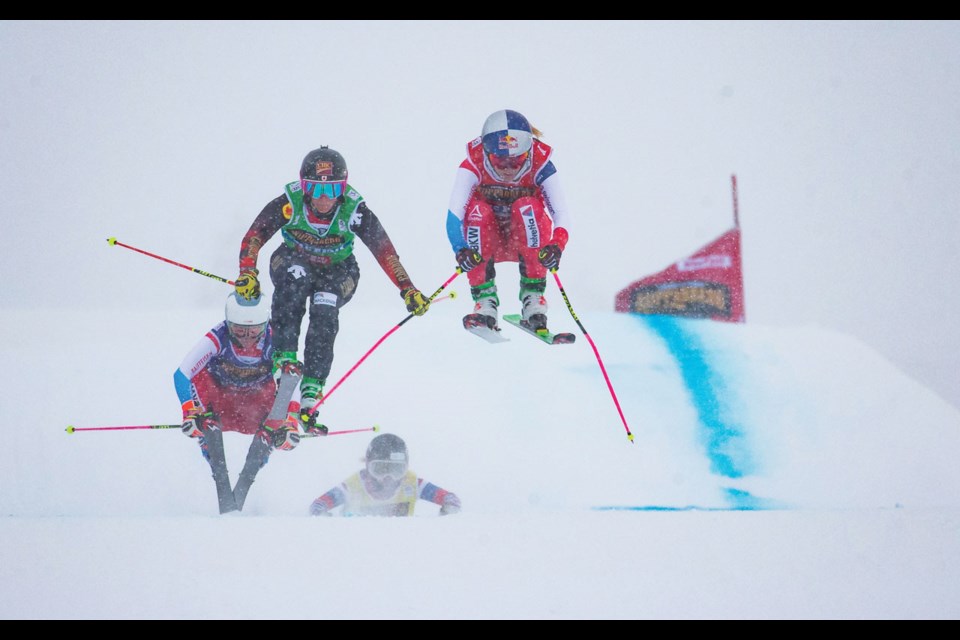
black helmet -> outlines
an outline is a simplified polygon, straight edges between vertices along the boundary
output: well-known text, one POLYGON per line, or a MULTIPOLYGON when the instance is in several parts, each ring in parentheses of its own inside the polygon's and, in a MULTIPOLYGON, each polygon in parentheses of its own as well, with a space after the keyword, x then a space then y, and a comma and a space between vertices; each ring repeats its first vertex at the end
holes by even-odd
POLYGON ((326 146, 321 146, 320 148, 310 151, 303 160, 300 171, 301 181, 308 180, 325 182, 330 181, 346 181, 348 173, 346 161, 340 153, 326 146))
POLYGON ((398 436, 391 434, 381 434, 372 439, 366 450, 366 466, 367 472, 382 483, 388 476, 395 482, 399 481, 407 471, 409 459, 405 442, 398 436))
POLYGON ((386 433, 374 437, 369 444, 366 451, 366 461, 377 460, 396 460, 408 462, 408 452, 404 441, 399 437, 393 434, 386 433))

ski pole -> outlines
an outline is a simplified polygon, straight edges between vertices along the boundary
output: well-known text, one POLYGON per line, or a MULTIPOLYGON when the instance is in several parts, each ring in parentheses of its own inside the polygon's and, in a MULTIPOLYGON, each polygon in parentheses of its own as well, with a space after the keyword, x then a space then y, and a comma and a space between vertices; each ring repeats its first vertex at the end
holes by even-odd
MULTIPOLYGON (((331 388, 310 411, 310 415, 314 415, 319 408, 345 380, 350 375, 358 368, 371 353, 375 350, 391 335, 416 314, 411 313, 393 327, 378 340, 331 388)), ((431 302, 456 278, 464 271, 458 266, 455 271, 429 298, 431 302)), ((452 291, 450 297, 456 297, 452 291)))
POLYGON ((117 245, 157 259, 207 277, 223 282, 234 286, 235 282, 219 276, 180 263, 126 244, 119 241, 113 236, 106 241, 112 246, 117 245))
POLYGON ((446 299, 454 299, 458 296, 456 291, 451 291, 449 294, 439 297, 431 301, 432 304, 442 301, 446 299))
POLYGON ((608 375, 596 346, 578 317, 573 308, 557 274, 557 268, 552 268, 551 272, 571 315, 590 344, 592 348, 611 395, 627 434, 628 439, 632 444, 634 441, 634 436, 630 430, 608 375))
POLYGON ((312 433, 310 432, 301 434, 300 439, 307 438, 326 437, 328 436, 346 434, 371 431, 375 432, 380 430, 378 425, 374 425, 373 427, 353 429, 348 430, 330 431, 325 434, 312 433))
POLYGON ((117 426, 111 427, 99 427, 77 428, 72 425, 68 425, 65 430, 69 434, 81 431, 103 431, 126 430, 166 429, 181 428, 182 424, 158 424, 156 425, 117 426))
MULTIPOLYGON (((181 428, 182 424, 171 424, 167 425, 145 425, 131 426, 78 428, 70 425, 64 430, 69 434, 81 431, 103 431, 126 430, 163 429, 181 428)), ((330 435, 337 435, 370 431, 379 431, 379 426, 375 425, 371 427, 346 430, 331 431, 326 434, 301 434, 300 438, 309 437, 324 437, 330 435)))

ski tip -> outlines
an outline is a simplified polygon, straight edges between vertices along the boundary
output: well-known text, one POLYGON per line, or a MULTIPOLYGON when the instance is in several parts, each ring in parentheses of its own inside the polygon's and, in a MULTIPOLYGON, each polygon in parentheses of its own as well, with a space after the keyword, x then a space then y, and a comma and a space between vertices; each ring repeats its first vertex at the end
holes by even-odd
POLYGON ((107 238, 107 242, 112 246, 116 244, 117 241, 115 237, 109 237, 111 238, 107 238))
POLYGON ((68 425, 65 430, 68 434, 70 434, 74 433, 75 429, 73 425, 68 425))

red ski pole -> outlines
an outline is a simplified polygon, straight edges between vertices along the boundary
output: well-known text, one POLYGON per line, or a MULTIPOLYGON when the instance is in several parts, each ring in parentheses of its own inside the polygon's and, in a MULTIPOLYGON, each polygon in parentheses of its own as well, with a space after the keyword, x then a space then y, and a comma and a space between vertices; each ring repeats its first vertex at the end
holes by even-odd
POLYGON ((380 430, 378 425, 374 425, 373 427, 352 429, 348 430, 329 431, 327 434, 320 434, 311 432, 305 433, 300 435, 300 438, 328 437, 329 436, 371 431, 375 432, 380 430))
POLYGON ((234 286, 235 282, 222 277, 180 263, 126 244, 118 241, 115 237, 107 238, 108 243, 112 246, 117 245, 157 259, 193 272, 225 283, 234 286))
MULTIPOLYGON (((364 361, 371 353, 375 350, 391 335, 415 315, 411 312, 401 321, 393 327, 376 342, 330 389, 310 411, 310 415, 314 415, 319 408, 333 393, 364 361)), ((464 271, 458 266, 456 270, 429 298, 431 302, 457 277, 464 271)), ((450 297, 455 297, 452 292, 450 297)))
POLYGON ((599 353, 595 344, 574 311, 567 295, 563 287, 557 274, 557 269, 554 267, 551 271, 568 309, 571 315, 590 344, 600 367, 603 376, 605 380, 630 442, 634 443, 634 436, 630 430, 614 390, 599 353))
MULTIPOLYGON (((128 426, 106 427, 77 428, 69 424, 65 431, 70 434, 80 431, 105 431, 128 430, 163 429, 181 428, 182 424, 171 424, 169 425, 146 425, 128 426)), ((354 433, 371 431, 375 432, 379 430, 379 426, 375 425, 371 427, 346 430, 331 431, 324 435, 324 436, 354 433)), ((322 437, 318 434, 306 433, 308 434, 301 434, 301 438, 308 437, 322 437)))
POLYGON ((68 425, 65 430, 69 434, 81 431, 105 431, 128 430, 166 429, 181 428, 182 424, 159 424, 157 425, 147 425, 125 426, 102 427, 77 428, 72 425, 68 425))

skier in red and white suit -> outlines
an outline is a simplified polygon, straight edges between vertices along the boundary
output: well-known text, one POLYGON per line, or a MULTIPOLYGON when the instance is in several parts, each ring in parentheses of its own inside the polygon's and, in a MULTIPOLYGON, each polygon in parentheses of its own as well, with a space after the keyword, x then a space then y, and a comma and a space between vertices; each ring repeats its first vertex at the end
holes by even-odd
POLYGON ((458 169, 448 208, 446 230, 459 267, 467 273, 475 311, 464 318, 464 327, 481 326, 497 329, 499 300, 495 280, 497 262, 518 262, 520 275, 519 298, 522 304, 522 319, 534 330, 546 330, 547 304, 544 295, 547 271, 558 268, 561 255, 568 241, 569 215, 551 158, 552 148, 538 139, 542 134, 519 112, 502 109, 490 115, 484 124, 481 135, 467 144, 467 156, 458 169))
POLYGON ((231 291, 225 306, 225 320, 206 333, 188 353, 172 376, 183 414, 182 432, 190 438, 196 438, 203 456, 210 465, 217 490, 220 513, 226 513, 242 509, 246 494, 257 473, 267 462, 274 449, 290 451, 299 443, 299 393, 296 389, 286 408, 286 417, 281 421, 267 420, 278 393, 273 373, 273 333, 270 324, 270 303, 259 297, 247 302, 231 291), (230 431, 254 436, 238 481, 239 491, 232 489, 227 467, 222 432, 230 431))

